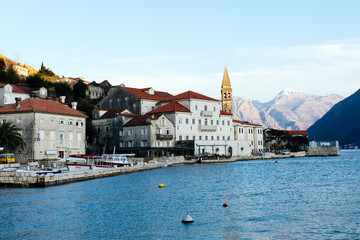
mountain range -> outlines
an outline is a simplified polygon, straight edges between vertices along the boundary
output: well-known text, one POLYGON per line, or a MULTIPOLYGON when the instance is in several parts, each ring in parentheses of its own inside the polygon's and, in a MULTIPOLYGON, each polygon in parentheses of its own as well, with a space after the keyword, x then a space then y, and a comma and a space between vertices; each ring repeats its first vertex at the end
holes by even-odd
POLYGON ((241 120, 263 125, 264 127, 277 129, 298 130, 302 130, 306 129, 312 125, 334 106, 334 105, 345 98, 335 94, 324 96, 319 96, 296 90, 285 89, 278 94, 275 98, 268 102, 263 103, 256 100, 244 99, 240 97, 233 97, 233 113, 235 117, 241 120))
POLYGON ((352 145, 352 144, 360 146, 360 89, 353 94, 342 101, 333 106, 326 114, 313 125, 308 129, 309 135, 309 140, 324 141, 331 141, 338 140, 341 146, 348 145, 352 145))

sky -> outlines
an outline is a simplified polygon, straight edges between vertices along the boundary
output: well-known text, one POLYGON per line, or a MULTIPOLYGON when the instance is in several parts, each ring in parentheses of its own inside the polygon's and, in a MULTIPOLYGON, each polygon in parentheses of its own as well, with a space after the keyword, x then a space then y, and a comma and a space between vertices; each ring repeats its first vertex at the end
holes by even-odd
POLYGON ((74 77, 82 77, 88 81, 102 82, 107 79, 113 86, 123 83, 128 87, 143 88, 152 87, 156 90, 177 94, 190 90, 218 99, 222 98, 220 93, 224 67, 227 67, 233 91, 233 95, 248 99, 254 99, 264 102, 269 101, 284 89, 294 89, 317 95, 337 94, 347 97, 360 88, 360 13, 360 0, 324 0, 263 1, 259 0, 215 1, 210 0, 202 1, 162 1, 158 0, 148 1, 73 0, 51 1, 0 1, 2 25, 0 41, 0 53, 16 61, 33 66, 38 70, 42 62, 59 76, 74 77))

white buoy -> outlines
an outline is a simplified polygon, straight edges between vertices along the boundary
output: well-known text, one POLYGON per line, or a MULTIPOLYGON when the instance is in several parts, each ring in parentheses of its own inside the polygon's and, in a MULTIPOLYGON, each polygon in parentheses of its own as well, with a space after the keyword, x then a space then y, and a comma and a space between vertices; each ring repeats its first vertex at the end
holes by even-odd
POLYGON ((193 218, 188 214, 187 213, 185 217, 182 221, 182 223, 190 223, 194 222, 193 218))

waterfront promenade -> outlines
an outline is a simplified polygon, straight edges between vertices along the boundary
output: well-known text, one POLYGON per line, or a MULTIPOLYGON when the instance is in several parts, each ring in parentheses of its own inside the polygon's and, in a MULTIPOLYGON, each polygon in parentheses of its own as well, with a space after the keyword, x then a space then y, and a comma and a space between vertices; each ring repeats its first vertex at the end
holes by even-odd
MULTIPOLYGON (((167 167, 178 164, 193 164, 198 163, 198 159, 187 160, 182 156, 178 157, 160 158, 151 164, 138 164, 137 166, 103 169, 94 169, 82 171, 67 171, 55 174, 40 174, 35 171, 28 171, 24 170, 20 171, 0 171, 0 187, 44 187, 65 184, 73 182, 88 180, 125 174, 167 167)), ((243 161, 267 159, 273 159, 293 157, 303 157, 305 154, 300 154, 296 155, 273 155, 261 156, 241 157, 226 159, 207 159, 201 161, 201 163, 225 163, 239 161, 243 161)))

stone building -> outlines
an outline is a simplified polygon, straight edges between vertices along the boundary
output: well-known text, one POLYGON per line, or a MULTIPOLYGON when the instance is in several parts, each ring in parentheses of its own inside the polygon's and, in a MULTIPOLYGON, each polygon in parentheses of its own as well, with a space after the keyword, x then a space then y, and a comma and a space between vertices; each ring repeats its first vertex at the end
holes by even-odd
POLYGON ((171 154, 175 154, 176 150, 175 149, 174 126, 170 120, 163 114, 149 114, 145 115, 134 116, 129 122, 125 123, 122 131, 120 131, 120 136, 119 147, 127 151, 135 151, 139 154, 145 156, 151 157, 162 156, 170 156, 171 154))
POLYGON ((156 108, 159 101, 163 101, 168 99, 173 96, 169 93, 156 91, 152 88, 142 88, 144 89, 126 87, 124 86, 120 86, 118 87, 114 87, 109 90, 108 95, 104 99, 100 101, 98 105, 102 108, 113 109, 127 109, 131 112, 137 114, 145 114, 150 111, 156 108))
POLYGON ((232 93, 232 89, 228 73, 227 69, 225 66, 224 72, 221 90, 221 94, 222 110, 225 112, 232 114, 233 112, 233 104, 232 93))
POLYGON ((15 99, 18 98, 19 98, 23 100, 29 98, 30 98, 29 92, 28 91, 29 89, 27 88, 25 89, 12 84, 4 83, 0 83, 0 106, 3 106, 15 103, 16 102, 15 99))
POLYGON ((235 140, 246 141, 248 141, 250 149, 252 154, 258 153, 264 150, 264 146, 263 127, 260 125, 251 123, 237 120, 233 120, 234 128, 234 136, 235 140))
POLYGON ((12 67, 16 72, 19 75, 25 77, 29 76, 29 70, 27 68, 16 64, 17 65, 12 65, 12 67))
POLYGON ((17 127, 26 144, 25 150, 18 149, 12 149, 16 156, 17 161, 24 163, 28 161, 50 159, 65 158, 72 154, 85 154, 85 120, 87 116, 81 112, 66 105, 58 101, 35 99, 30 98, 20 101, 18 98, 16 103, 0 108, 0 118, 1 122, 11 122, 17 127))

